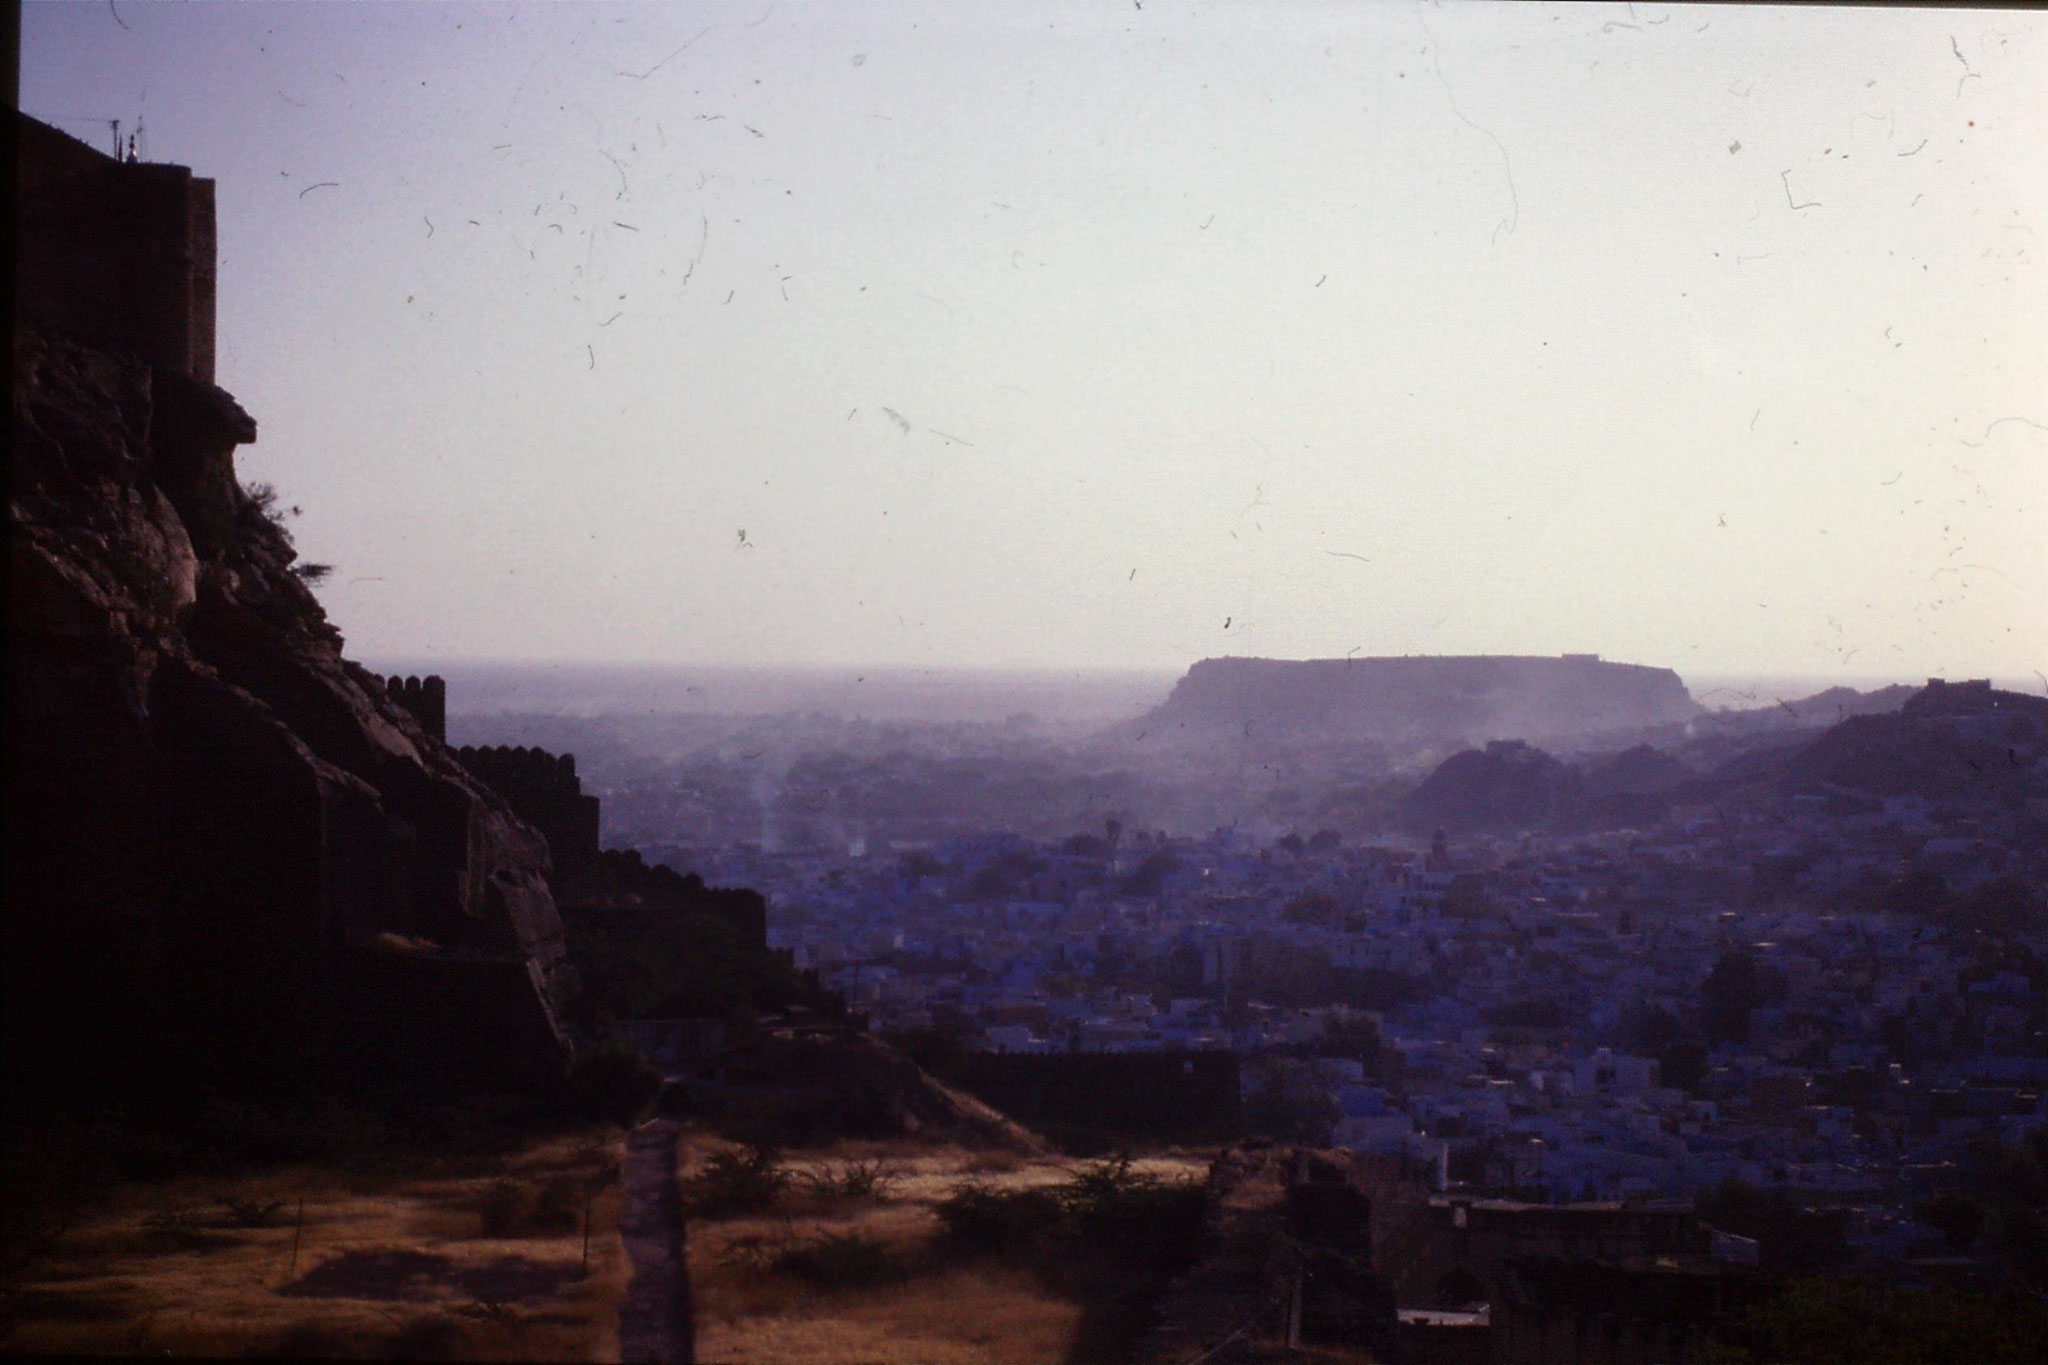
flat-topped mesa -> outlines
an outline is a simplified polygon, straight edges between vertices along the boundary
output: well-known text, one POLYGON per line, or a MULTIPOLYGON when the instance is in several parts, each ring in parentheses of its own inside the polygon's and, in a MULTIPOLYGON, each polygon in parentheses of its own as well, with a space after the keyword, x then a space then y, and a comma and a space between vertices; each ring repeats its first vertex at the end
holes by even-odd
POLYGON ((1265 739, 1344 739, 1465 743, 1504 738, 1545 738, 1624 730, 1686 721, 1700 710, 1676 673, 1667 668, 1607 662, 1589 653, 1557 656, 1413 656, 1302 660, 1219 658, 1197 662, 1144 725, 1197 735, 1226 733, 1265 739))

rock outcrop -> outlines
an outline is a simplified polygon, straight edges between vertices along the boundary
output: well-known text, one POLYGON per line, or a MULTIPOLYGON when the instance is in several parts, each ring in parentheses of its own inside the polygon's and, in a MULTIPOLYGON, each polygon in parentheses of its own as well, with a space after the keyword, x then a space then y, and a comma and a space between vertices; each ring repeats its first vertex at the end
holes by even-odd
MULTIPOLYGON (((100 314, 41 281, 15 334, 12 418, 4 939, 9 1080, 32 1087, 120 1080, 285 1081, 346 1062, 372 1074, 407 1065, 499 1085, 546 1075, 561 1057, 557 1009, 574 992, 542 840, 389 695, 384 682, 343 658, 341 638, 293 567, 296 554, 277 514, 236 479, 234 449, 256 438, 254 421, 191 365, 76 321, 100 314)), ((100 181, 128 169, 77 145, 51 143, 44 129, 22 147, 53 146, 100 181)), ((25 210, 17 221, 25 239, 37 223, 25 210)), ((124 308, 148 292, 130 280, 124 308)))
POLYGON ((1551 755, 1520 741, 1493 741, 1482 750, 1464 751, 1445 760, 1401 803, 1403 821, 1415 828, 1441 827, 1456 830, 1549 828, 1572 824, 1584 815, 1586 804, 1585 784, 1578 772, 1551 755))

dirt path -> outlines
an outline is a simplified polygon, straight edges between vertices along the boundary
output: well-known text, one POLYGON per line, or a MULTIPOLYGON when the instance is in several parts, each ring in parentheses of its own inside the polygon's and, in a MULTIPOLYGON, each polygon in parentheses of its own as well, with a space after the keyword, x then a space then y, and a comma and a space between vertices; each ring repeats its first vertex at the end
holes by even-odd
POLYGON ((624 1204, 621 1235, 634 1269, 619 1313, 620 1357, 629 1365, 647 1362, 688 1365, 694 1360, 694 1334, 687 1271, 684 1213, 675 1171, 677 1126, 672 1120, 652 1120, 629 1134, 623 1182, 624 1204))

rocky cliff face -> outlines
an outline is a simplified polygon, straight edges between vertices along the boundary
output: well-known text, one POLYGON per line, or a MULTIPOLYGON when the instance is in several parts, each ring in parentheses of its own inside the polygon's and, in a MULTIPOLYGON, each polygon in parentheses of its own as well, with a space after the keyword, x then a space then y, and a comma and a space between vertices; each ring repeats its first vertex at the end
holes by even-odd
POLYGON ((1502 656, 1364 658, 1294 661, 1245 658, 1208 659, 1193 665, 1166 702, 1142 722, 1153 733, 1201 738, 1230 735, 1281 740, 1369 739, 1398 744, 1470 743, 1492 739, 1534 739, 1630 730, 1688 720, 1700 709, 1670 669, 1604 662, 1591 655, 1558 658, 1502 656))
POLYGON ((548 884, 546 844, 356 665, 293 565, 289 536, 235 478, 233 449, 255 438, 255 423, 221 389, 160 365, 27 329, 15 336, 9 602, 5 954, 8 1061, 14 1081, 51 1081, 85 1068, 154 1075, 182 1067, 228 1081, 353 1061, 371 1070, 412 1062, 499 1083, 545 1073, 562 1048, 555 1011, 575 989, 548 884))

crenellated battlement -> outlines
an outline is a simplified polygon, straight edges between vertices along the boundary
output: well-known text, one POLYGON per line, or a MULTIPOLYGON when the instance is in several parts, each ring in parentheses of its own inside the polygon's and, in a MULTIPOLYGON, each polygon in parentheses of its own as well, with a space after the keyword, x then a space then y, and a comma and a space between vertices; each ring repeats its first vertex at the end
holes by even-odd
POLYGON ((391 676, 385 681, 390 698, 413 714, 432 737, 446 743, 446 687, 444 679, 436 675, 423 676, 391 676))
POLYGON ((521 784, 537 788, 552 788, 568 794, 580 794, 581 789, 574 754, 557 754, 538 747, 500 746, 461 746, 457 752, 466 764, 482 763, 516 778, 521 784))
MULTIPOLYGON (((558 755, 542 749, 519 746, 463 746, 456 754, 469 771, 499 793, 520 817, 537 828, 546 837, 557 873, 583 867, 597 860, 599 849, 600 800, 583 793, 573 754, 558 755)), ((424 680, 439 685, 439 677, 424 680)))

